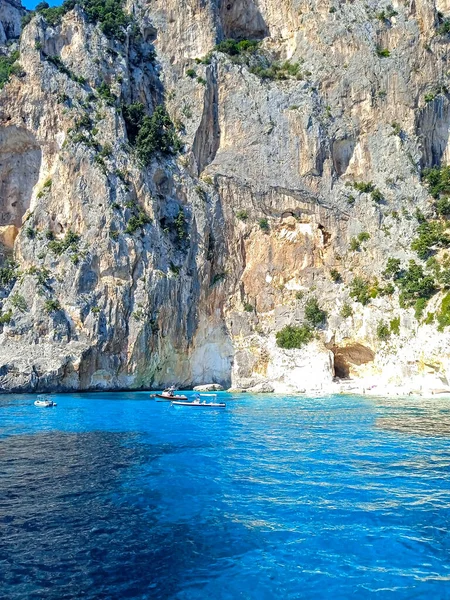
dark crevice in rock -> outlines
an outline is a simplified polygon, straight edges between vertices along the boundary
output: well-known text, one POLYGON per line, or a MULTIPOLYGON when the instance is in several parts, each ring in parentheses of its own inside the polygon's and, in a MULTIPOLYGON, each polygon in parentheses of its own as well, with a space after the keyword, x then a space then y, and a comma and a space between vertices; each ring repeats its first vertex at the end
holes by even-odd
POLYGON ((426 105, 417 113, 415 126, 416 134, 420 141, 422 153, 421 162, 421 168, 431 167, 440 164, 448 143, 449 138, 450 104, 448 100, 445 96, 440 95, 426 105))
POLYGON ((206 166, 213 161, 220 144, 220 134, 218 108, 218 90, 216 65, 212 65, 206 70, 207 83, 205 91, 203 113, 202 118, 193 143, 193 152, 196 161, 198 174, 202 172, 206 166))

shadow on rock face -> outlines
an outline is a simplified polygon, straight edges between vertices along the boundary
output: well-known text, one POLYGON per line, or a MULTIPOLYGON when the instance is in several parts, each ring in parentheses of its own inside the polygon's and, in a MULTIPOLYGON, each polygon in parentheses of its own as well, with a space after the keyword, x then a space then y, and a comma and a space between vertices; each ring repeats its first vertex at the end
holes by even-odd
POLYGON ((29 131, 23 128, 12 126, 3 128, 0 132, 0 226, 13 225, 20 228, 22 224, 22 218, 29 207, 33 188, 38 179, 41 163, 41 150, 34 135, 29 131))
POLYGON ((222 0, 220 7, 220 18, 224 37, 238 39, 259 39, 268 35, 268 28, 258 8, 253 0, 222 0))

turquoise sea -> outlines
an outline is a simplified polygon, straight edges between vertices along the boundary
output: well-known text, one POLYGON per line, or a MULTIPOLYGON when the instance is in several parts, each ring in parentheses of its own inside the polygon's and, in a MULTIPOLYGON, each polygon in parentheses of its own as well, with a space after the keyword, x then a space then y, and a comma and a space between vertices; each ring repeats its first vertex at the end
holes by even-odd
POLYGON ((178 408, 151 400, 148 393, 58 394, 56 409, 39 409, 33 405, 34 395, 0 396, 0 597, 10 600, 111 599, 384 599, 450 599, 450 399, 372 399, 342 396, 318 398, 218 394, 229 404, 224 411, 178 408))

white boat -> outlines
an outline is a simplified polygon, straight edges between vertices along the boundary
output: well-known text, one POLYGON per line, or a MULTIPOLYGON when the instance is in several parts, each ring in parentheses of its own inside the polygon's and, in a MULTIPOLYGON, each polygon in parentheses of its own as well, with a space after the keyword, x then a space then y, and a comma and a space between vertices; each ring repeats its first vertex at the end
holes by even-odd
POLYGON ((177 406, 182 406, 196 408, 226 408, 226 403, 222 402, 210 402, 201 399, 204 397, 217 399, 217 395, 213 394, 204 395, 196 394, 192 401, 172 401, 170 405, 177 406))
POLYGON ((50 399, 50 398, 43 396, 38 396, 37 400, 34 403, 35 406, 40 407, 53 407, 57 406, 57 403, 50 399))

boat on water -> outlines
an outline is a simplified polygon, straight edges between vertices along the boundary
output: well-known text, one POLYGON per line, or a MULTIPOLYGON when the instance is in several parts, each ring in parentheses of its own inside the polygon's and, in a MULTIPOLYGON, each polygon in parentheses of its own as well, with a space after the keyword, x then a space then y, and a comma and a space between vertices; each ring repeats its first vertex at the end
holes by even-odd
POLYGON ((181 401, 187 401, 188 399, 186 395, 180 394, 175 394, 175 386, 171 386, 165 389, 162 393, 159 394, 157 393, 153 395, 159 402, 164 401, 168 401, 170 402, 174 400, 181 401))
POLYGON ((44 396, 38 396, 35 402, 34 403, 35 406, 40 407, 53 407, 57 406, 57 403, 52 400, 48 397, 44 396))
POLYGON ((175 400, 170 403, 174 406, 180 406, 196 408, 226 408, 226 403, 222 402, 212 401, 206 401, 210 398, 217 401, 217 395, 205 395, 195 394, 193 401, 181 401, 175 400), (204 397, 208 398, 202 400, 204 397))

